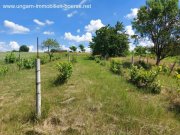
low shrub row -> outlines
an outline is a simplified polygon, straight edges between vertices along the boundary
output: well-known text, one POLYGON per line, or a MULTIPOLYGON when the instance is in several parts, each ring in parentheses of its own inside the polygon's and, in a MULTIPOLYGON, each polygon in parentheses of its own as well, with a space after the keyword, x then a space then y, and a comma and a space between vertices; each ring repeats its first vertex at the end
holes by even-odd
POLYGON ((148 71, 142 68, 138 68, 137 66, 133 66, 130 72, 130 81, 135 85, 140 88, 147 89, 145 90, 150 90, 151 93, 158 94, 161 92, 161 86, 158 80, 157 81, 157 77, 160 71, 159 68, 152 70, 148 71))

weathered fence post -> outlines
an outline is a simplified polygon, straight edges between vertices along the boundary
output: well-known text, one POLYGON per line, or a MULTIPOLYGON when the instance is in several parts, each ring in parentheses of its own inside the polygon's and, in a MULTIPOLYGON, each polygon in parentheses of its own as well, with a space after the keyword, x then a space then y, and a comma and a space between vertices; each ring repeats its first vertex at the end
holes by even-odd
POLYGON ((70 62, 70 52, 68 52, 68 62, 70 62))
POLYGON ((41 82, 40 69, 40 65, 39 52, 38 41, 38 37, 37 40, 37 52, 36 67, 36 114, 39 119, 41 116, 41 82))

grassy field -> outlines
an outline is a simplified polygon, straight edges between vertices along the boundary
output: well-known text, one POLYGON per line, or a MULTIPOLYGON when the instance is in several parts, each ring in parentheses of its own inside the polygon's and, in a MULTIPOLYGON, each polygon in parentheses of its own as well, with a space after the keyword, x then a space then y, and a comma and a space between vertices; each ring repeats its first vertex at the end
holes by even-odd
MULTIPOLYGON (((68 59, 63 53, 61 60, 51 62, 41 66, 42 90, 42 119, 38 121, 34 121, 35 103, 35 71, 34 69, 18 71, 18 67, 14 64, 8 65, 11 69, 6 76, 0 76, 0 134, 5 135, 24 134, 28 135, 39 134, 37 135, 50 134, 70 134, 74 135, 85 134, 91 135, 93 134, 102 135, 106 134, 133 135, 180 135, 180 119, 178 114, 168 110, 168 105, 169 103, 165 95, 168 94, 163 91, 160 95, 149 94, 141 92, 138 88, 128 82, 125 78, 111 73, 106 66, 102 66, 89 59, 86 55, 77 55, 78 62, 73 65, 73 74, 69 81, 65 85, 58 86, 52 85, 58 73, 55 66, 58 61, 67 61, 68 59)), ((161 75, 159 77, 163 86, 163 89, 175 89, 179 87, 177 81, 172 76, 161 75)), ((0 53, 1 59, 1 64, 5 54, 0 53)), ((165 61, 169 62, 172 60, 167 60, 165 61)))

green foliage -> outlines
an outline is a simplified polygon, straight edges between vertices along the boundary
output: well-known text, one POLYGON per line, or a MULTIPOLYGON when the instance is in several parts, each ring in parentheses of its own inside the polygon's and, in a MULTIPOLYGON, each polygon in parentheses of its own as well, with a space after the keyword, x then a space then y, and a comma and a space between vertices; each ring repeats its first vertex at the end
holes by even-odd
POLYGON ((0 69, 0 75, 4 75, 7 74, 8 70, 9 69, 5 66, 1 66, 0 69))
POLYGON ((101 61, 102 60, 98 57, 94 57, 96 58, 94 59, 96 63, 100 63, 101 61))
POLYGON ((164 65, 162 67, 162 72, 165 74, 169 74, 170 72, 170 68, 168 66, 164 65))
POLYGON ((47 56, 41 56, 40 59, 40 61, 42 65, 48 63, 49 61, 47 56))
POLYGON ((107 64, 105 60, 101 61, 100 62, 101 67, 102 66, 106 66, 106 64, 107 64))
POLYGON ((55 52, 50 50, 53 49, 59 48, 59 43, 54 39, 49 39, 51 38, 48 39, 44 41, 43 40, 42 46, 43 44, 43 48, 47 48, 49 50, 47 52, 49 56, 50 62, 52 60, 53 54, 55 52))
POLYGON ((83 44, 80 44, 79 47, 81 51, 81 52, 85 52, 85 48, 83 44))
POLYGON ((180 52, 179 32, 180 30, 179 23, 180 15, 180 11, 178 5, 178 0, 146 0, 146 5, 141 7, 138 12, 137 16, 132 23, 133 27, 134 28, 135 28, 137 33, 143 38, 149 38, 154 44, 154 48, 153 46, 152 51, 156 54, 157 58, 156 64, 159 65, 160 61, 165 58, 172 55, 178 55, 180 52))
POLYGON ((123 66, 122 62, 116 60, 112 60, 110 64, 110 70, 114 73, 119 75, 123 73, 123 66))
POLYGON ((177 68, 176 71, 179 75, 180 73, 180 68, 177 68))
POLYGON ((76 46, 72 46, 68 48, 74 52, 78 51, 77 50, 77 47, 76 46))
POLYGON ((16 55, 12 52, 11 53, 6 55, 5 58, 5 62, 8 64, 15 63, 17 59, 16 55))
POLYGON ((143 61, 139 61, 134 64, 134 65, 138 67, 138 68, 142 68, 141 67, 147 70, 151 69, 152 67, 152 65, 143 61))
POLYGON ((19 51, 22 52, 29 52, 29 47, 25 45, 24 45, 20 46, 20 47, 19 51))
POLYGON ((146 50, 147 52, 147 48, 142 46, 136 46, 135 50, 133 51, 135 51, 135 55, 141 56, 145 56, 147 54, 146 50))
POLYGON ((73 56, 72 55, 71 62, 72 63, 74 63, 72 64, 77 63, 77 57, 73 56))
POLYGON ((31 69, 35 67, 35 59, 33 58, 28 58, 26 59, 22 59, 17 62, 18 67, 21 69, 31 69))
POLYGON ((57 70, 59 71, 58 76, 55 82, 57 84, 62 84, 66 82, 71 76, 72 74, 72 65, 69 63, 63 62, 65 63, 57 63, 57 70))
POLYGON ((94 36, 91 43, 90 42, 90 47, 92 50, 93 55, 100 55, 104 57, 107 56, 126 56, 128 54, 129 44, 128 40, 128 36, 125 32, 123 24, 119 22, 117 22, 117 24, 113 27, 112 27, 109 25, 106 26, 96 31, 96 36, 94 36))
POLYGON ((158 81, 157 82, 157 77, 159 73, 160 70, 159 69, 147 71, 146 70, 142 68, 138 69, 138 67, 137 66, 133 66, 130 72, 130 77, 131 77, 130 81, 138 87, 150 90, 150 92, 157 94, 161 92, 161 87, 158 81))

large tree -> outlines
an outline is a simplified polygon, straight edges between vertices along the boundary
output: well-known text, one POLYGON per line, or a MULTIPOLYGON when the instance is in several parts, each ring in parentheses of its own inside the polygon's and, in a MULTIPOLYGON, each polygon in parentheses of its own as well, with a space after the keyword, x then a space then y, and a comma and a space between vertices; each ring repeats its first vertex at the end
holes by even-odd
POLYGON ((20 46, 19 51, 22 52, 29 52, 29 47, 25 45, 21 45, 23 46, 20 46))
POLYGON ((85 48, 83 44, 80 44, 79 47, 81 51, 81 52, 85 52, 85 48))
POLYGON ((128 36, 125 31, 124 28, 123 24, 119 22, 117 22, 117 24, 113 27, 112 27, 109 25, 106 26, 96 31, 96 35, 93 38, 91 43, 90 41, 90 47, 92 50, 93 55, 100 55, 104 57, 108 55, 109 56, 126 56, 128 52, 129 48, 128 36))
POLYGON ((42 46, 43 44, 43 48, 47 48, 48 49, 47 52, 49 56, 51 62, 52 56, 53 58, 54 51, 51 51, 51 49, 54 49, 59 48, 59 43, 54 39, 49 39, 51 38, 48 39, 43 41, 42 46))
POLYGON ((178 0, 146 0, 146 5, 141 7, 138 12, 137 16, 132 23, 134 29, 136 29, 136 33, 140 33, 139 34, 142 38, 147 37, 154 43, 153 51, 156 55, 157 56, 156 65, 159 65, 160 61, 165 58, 173 54, 173 50, 176 50, 173 48, 178 48, 179 44, 180 28, 180 11, 178 5, 178 0))
POLYGON ((77 50, 77 47, 76 46, 72 46, 68 48, 74 52, 78 51, 77 50))

